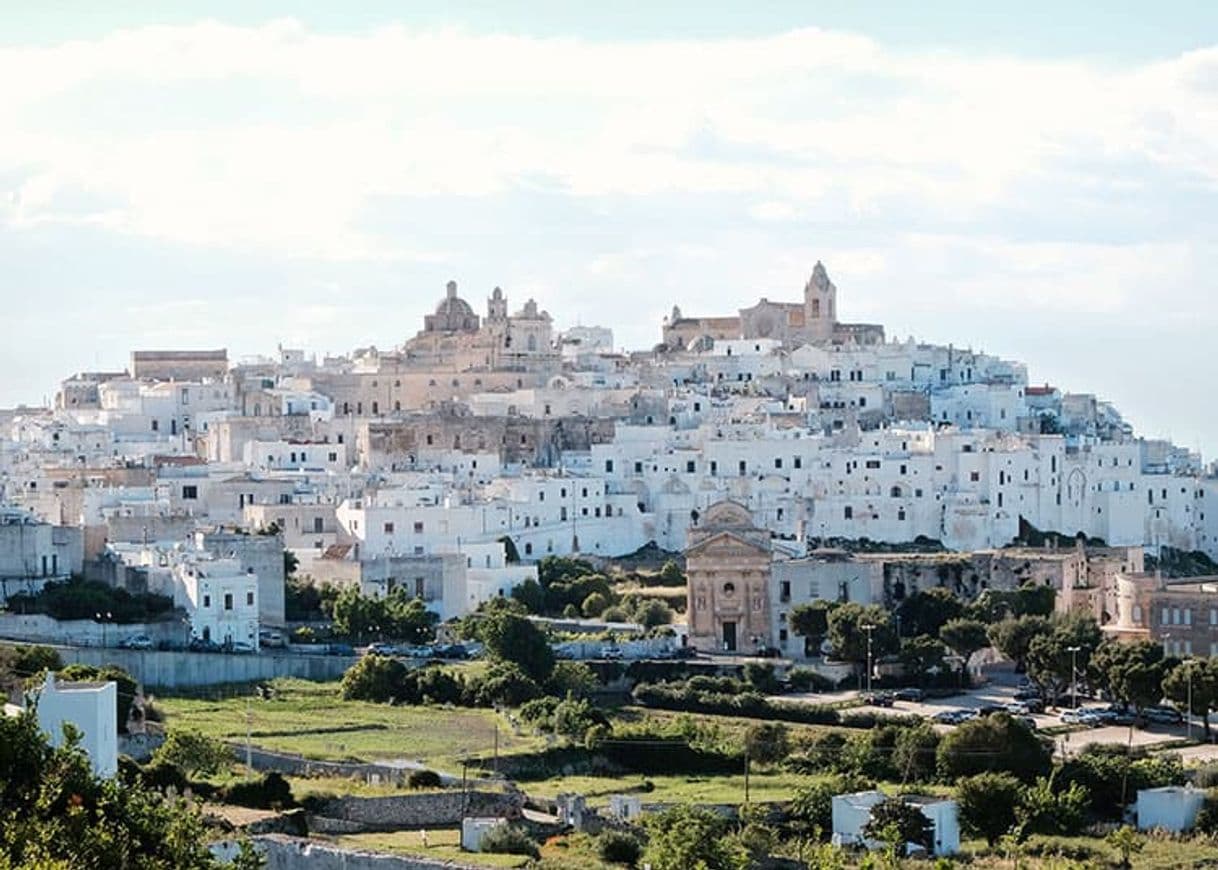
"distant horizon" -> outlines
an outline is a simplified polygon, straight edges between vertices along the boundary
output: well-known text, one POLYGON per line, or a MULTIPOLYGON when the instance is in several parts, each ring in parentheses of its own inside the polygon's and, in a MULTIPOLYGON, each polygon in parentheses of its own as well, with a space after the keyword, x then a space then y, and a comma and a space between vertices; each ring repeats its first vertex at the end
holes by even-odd
POLYGON ((230 0, 172 5, 126 0, 104 7, 68 0, 52 8, 0 13, 0 74, 21 85, 0 94, 0 243, 8 340, 0 348, 0 407, 45 405, 67 375, 126 364, 132 348, 227 347, 234 359, 287 345, 324 355, 395 346, 414 334, 451 277, 475 306, 498 284, 516 308, 532 295, 562 329, 577 323, 610 327, 620 348, 647 349, 658 342, 661 318, 676 304, 688 315, 730 314, 762 297, 794 300, 818 258, 840 288, 842 320, 883 323, 889 336, 973 348, 1027 364, 1030 381, 1109 400, 1140 434, 1218 456, 1218 410, 1194 389, 1213 368, 1208 351, 1218 320, 1211 285, 1218 265, 1218 39, 1218 7, 1199 3, 1107 4, 1101 10, 1034 2, 1009 11, 944 1, 913 9, 901 4, 782 3, 707 9, 680 2, 587 10, 552 4, 370 2, 353 11, 275 0, 254 8, 230 0))

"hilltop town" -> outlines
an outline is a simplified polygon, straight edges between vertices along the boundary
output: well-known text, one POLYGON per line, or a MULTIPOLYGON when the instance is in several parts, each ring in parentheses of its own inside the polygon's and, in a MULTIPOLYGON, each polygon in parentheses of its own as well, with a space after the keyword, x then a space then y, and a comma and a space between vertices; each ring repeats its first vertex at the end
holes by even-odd
MULTIPOLYGON (((880 324, 844 322, 851 302, 819 261, 790 301, 761 300, 734 313, 670 311, 649 349, 621 350, 608 326, 565 327, 531 298, 514 310, 499 286, 476 309, 451 280, 419 330, 396 347, 322 357, 280 346, 273 356, 233 359, 225 349, 132 349, 126 370, 74 372, 61 381, 52 407, 0 410, 0 637, 84 669, 97 687, 114 664, 132 681, 118 735, 93 733, 115 708, 114 692, 92 691, 82 725, 98 776, 116 776, 118 750, 151 759, 176 728, 235 748, 243 776, 292 775, 290 792, 258 805, 265 828, 242 826, 269 854, 360 850, 475 861, 483 836, 517 841, 520 859, 558 862, 549 839, 612 867, 604 842, 654 850, 672 831, 644 818, 677 807, 705 835, 718 825, 689 808, 720 804, 741 854, 806 863, 812 849, 916 843, 939 857, 1008 832, 1079 836, 1090 825, 1118 832, 1093 848, 1123 849, 1135 826, 1188 830, 1210 810, 1195 770, 1218 758, 1206 741, 1218 680, 1218 472, 1194 451, 1139 435, 1103 397, 1028 380, 1026 364, 966 348, 890 337, 880 324), (1012 796, 1011 823, 981 832, 976 796, 952 788, 1031 788, 1055 769, 1075 778, 1078 824, 1055 829, 1012 796), (1119 796, 1104 792, 1082 758, 1091 739, 1126 752, 1119 796), (1028 764, 980 764, 950 736, 985 727, 1028 764), (445 738, 422 719, 383 719, 380 708, 408 717, 448 708, 456 725, 445 738), (244 685, 216 719, 198 695, 244 685), (930 833, 924 838, 892 804, 919 809, 930 833), (859 744, 875 763, 844 764, 844 746, 859 744), (1153 686, 1124 684, 1133 655, 1153 686), (363 742, 374 717, 393 742, 363 742), (431 853, 425 829, 457 840, 431 853), (898 833, 871 823, 880 804, 898 833), (831 814, 806 808, 818 787, 831 814)), ((40 677, 46 697, 72 696, 71 682, 10 664, 10 678, 40 677)), ((751 866, 720 855, 703 866, 751 866)), ((213 783, 216 806, 238 805, 213 783)))

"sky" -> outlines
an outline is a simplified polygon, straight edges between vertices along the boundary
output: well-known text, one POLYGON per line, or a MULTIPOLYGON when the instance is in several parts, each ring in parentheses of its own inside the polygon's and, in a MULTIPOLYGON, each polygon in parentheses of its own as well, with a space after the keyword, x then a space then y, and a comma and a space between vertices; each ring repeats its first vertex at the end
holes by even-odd
POLYGON ((288 346, 329 353, 396 345, 415 334, 451 278, 478 312, 498 284, 515 310, 531 296, 563 326, 609 325, 622 347, 650 348, 674 303, 687 315, 728 314, 761 298, 796 301, 818 258, 837 284, 842 319, 885 323, 890 336, 970 347, 1026 362, 1031 380, 1112 400, 1140 432, 1218 456, 1218 405, 1209 398, 1218 312, 1218 3, 1000 3, 686 3, 432 2, 74 2, 0 3, 0 336, 0 407, 50 401, 60 379, 78 370, 124 368, 131 348, 228 347, 231 359, 288 346))

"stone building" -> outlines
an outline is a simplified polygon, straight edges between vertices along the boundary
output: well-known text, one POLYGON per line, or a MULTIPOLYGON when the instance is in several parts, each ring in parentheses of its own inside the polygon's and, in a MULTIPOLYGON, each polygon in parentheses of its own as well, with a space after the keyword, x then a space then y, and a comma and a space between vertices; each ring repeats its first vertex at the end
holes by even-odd
POLYGON ((772 302, 764 297, 754 306, 739 310, 736 317, 691 318, 683 316, 679 308, 674 306, 671 316, 664 321, 662 332, 664 345, 670 350, 699 349, 714 341, 733 339, 775 339, 792 346, 804 344, 860 346, 884 344, 884 327, 874 324, 852 324, 839 322, 837 318, 837 289, 819 260, 804 288, 804 301, 795 303, 772 302))
POLYGON ((736 502, 722 501, 709 507, 699 522, 688 531, 689 546, 686 551, 689 639, 692 646, 705 651, 750 652, 770 644, 770 594, 772 547, 769 532, 756 527, 748 510, 736 502))
POLYGON ((131 377, 137 380, 171 380, 182 381, 223 380, 228 373, 228 357, 225 349, 213 350, 161 350, 131 351, 131 377))

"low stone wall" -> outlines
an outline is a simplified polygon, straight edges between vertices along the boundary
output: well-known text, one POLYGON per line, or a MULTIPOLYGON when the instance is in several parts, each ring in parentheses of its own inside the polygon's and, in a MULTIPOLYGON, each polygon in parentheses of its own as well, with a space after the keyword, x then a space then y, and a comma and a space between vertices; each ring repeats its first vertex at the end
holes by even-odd
MULTIPOLYGON (((251 768, 261 771, 274 771, 287 775, 311 777, 341 777, 372 781, 375 776, 382 782, 404 785, 415 770, 430 769, 423 763, 409 763, 389 764, 324 761, 306 758, 302 755, 278 752, 252 747, 249 751, 251 768)), ((443 785, 459 785, 462 781, 460 775, 435 770, 443 785)), ((468 777, 466 783, 471 787, 499 785, 499 781, 484 778, 468 777)), ((341 734, 365 728, 350 728, 339 725, 330 732, 336 735, 336 741, 341 741, 341 734)), ((245 761, 246 751, 244 743, 233 743, 234 749, 240 760, 245 761)))
POLYGON ((101 647, 105 645, 115 646, 124 639, 139 635, 147 635, 155 644, 162 641, 184 645, 190 636, 182 621, 172 620, 123 624, 109 622, 102 623, 91 620, 57 620, 44 614, 0 613, 0 638, 32 643, 101 647))
POLYGON ((524 796, 516 792, 450 791, 376 797, 339 797, 325 802, 315 808, 315 815, 336 820, 359 823, 366 831, 446 827, 458 825, 464 816, 499 817, 515 819, 521 818, 524 796))
MULTIPOLYGON (((407 857, 342 848, 331 844, 280 835, 264 835, 253 838, 255 845, 266 859, 265 870, 461 870, 483 866, 470 863, 407 857)), ((212 852, 222 860, 231 861, 237 852, 238 844, 232 840, 211 845, 212 852)))
POLYGON ((293 677, 311 680, 326 681, 338 679, 358 659, 345 656, 311 656, 265 652, 245 655, 180 651, 143 651, 81 647, 62 647, 58 650, 65 664, 80 663, 99 666, 113 663, 131 673, 147 690, 256 682, 282 677, 293 677))
POLYGON ((118 734, 118 754, 130 756, 133 760, 142 763, 148 761, 156 750, 164 743, 165 737, 164 733, 146 733, 118 734))

